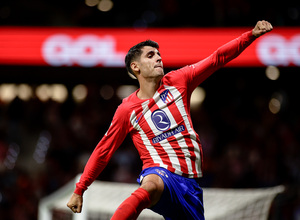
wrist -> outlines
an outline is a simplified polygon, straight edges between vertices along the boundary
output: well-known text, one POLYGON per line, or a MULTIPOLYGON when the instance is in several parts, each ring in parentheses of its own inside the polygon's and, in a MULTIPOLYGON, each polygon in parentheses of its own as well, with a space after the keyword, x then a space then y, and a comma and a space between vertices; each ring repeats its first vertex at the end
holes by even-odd
POLYGON ((253 37, 258 38, 259 37, 256 33, 254 29, 251 31, 253 37))
POLYGON ((76 187, 73 193, 79 195, 79 196, 83 196, 85 190, 81 188, 77 187, 76 187))

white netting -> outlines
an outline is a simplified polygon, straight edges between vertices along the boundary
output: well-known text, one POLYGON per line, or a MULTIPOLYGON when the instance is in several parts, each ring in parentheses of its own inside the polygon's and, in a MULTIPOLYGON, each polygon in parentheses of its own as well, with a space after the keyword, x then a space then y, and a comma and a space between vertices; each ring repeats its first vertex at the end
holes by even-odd
POLYGON ((272 188, 250 189, 220 189, 204 188, 204 194, 205 216, 207 220, 245 220, 268 220, 269 210, 272 202, 276 195, 284 191, 284 186, 277 186, 272 188))
MULTIPOLYGON (((138 184, 130 184, 109 182, 95 181, 84 195, 84 206, 82 214, 72 214, 70 210, 65 206, 74 189, 75 183, 78 179, 77 177, 76 179, 51 195, 45 198, 40 202, 39 209, 39 220, 66 220, 70 219, 77 220, 109 220, 112 215, 121 202, 129 196, 134 190, 138 188, 138 184)), ((267 220, 269 213, 270 206, 275 196, 279 193, 283 192, 284 188, 283 186, 277 186, 277 187, 258 189, 226 189, 204 188, 204 198, 205 214, 206 220, 261 220, 267 220)), ((150 210, 146 209, 141 214, 138 219, 141 220, 154 220, 163 219, 161 216, 155 213, 150 210)))

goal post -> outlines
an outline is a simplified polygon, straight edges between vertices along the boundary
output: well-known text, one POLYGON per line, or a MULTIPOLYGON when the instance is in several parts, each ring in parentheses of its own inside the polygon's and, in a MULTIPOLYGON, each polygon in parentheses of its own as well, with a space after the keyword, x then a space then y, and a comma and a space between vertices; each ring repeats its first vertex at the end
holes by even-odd
POLYGON ((280 185, 280 186, 266 188, 236 189, 227 189, 205 188, 204 191, 204 202, 205 216, 207 220, 267 220, 269 215, 271 205, 276 195, 284 191, 284 187, 280 185))
MULTIPOLYGON (((77 177, 55 192, 41 200, 39 204, 38 215, 38 220, 109 220, 119 205, 133 192, 138 188, 138 184, 133 184, 99 181, 95 181, 84 194, 83 199, 84 200, 82 213, 73 214, 66 205, 70 197, 74 190, 75 184, 79 179, 79 174, 77 177)), ((284 186, 274 186, 276 187, 248 189, 235 189, 205 188, 203 189, 205 216, 207 220, 252 220, 267 220, 269 215, 269 210, 272 202, 276 195, 284 191, 284 186)), ((164 218, 148 209, 143 210, 138 219, 141 220, 159 220, 164 218)))

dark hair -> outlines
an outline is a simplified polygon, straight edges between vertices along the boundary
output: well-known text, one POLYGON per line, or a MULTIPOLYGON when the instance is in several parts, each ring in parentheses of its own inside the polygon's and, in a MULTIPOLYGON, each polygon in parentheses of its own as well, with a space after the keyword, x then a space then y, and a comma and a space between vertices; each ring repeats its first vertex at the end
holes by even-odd
POLYGON ((130 49, 127 54, 125 58, 126 70, 127 68, 128 73, 131 77, 135 78, 135 76, 133 70, 132 71, 130 64, 131 66, 132 61, 137 59, 141 56, 142 52, 142 48, 145 46, 149 46, 153 47, 157 49, 159 49, 159 47, 158 43, 151 40, 147 40, 142 42, 141 42, 130 48, 130 49))

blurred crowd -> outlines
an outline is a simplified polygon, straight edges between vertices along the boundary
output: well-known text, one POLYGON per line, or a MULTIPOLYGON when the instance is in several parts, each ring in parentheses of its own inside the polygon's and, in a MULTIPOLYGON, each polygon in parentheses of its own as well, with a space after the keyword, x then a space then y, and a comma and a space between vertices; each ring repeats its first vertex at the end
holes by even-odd
MULTIPOLYGON (((300 126, 299 107, 297 107, 297 87, 295 83, 295 74, 282 74, 278 81, 274 82, 266 79, 262 68, 255 71, 260 73, 253 74, 253 70, 224 68, 220 70, 208 79, 201 85, 206 91, 206 98, 202 104, 191 110, 195 130, 199 133, 204 152, 204 176, 202 180, 202 187, 244 188, 268 187, 285 184, 287 191, 275 199, 270 219, 299 219, 300 201, 300 153, 299 140, 300 126), (273 91, 282 91, 286 105, 282 105, 280 112, 276 114, 271 113, 268 107, 269 100, 273 91)), ((86 161, 96 145, 108 128, 116 108, 122 102, 115 94, 109 101, 99 97, 100 82, 88 85, 88 95, 84 102, 78 104, 70 97, 63 104, 52 101, 43 102, 35 98, 23 102, 17 98, 10 103, 0 103, 0 215, 3 220, 30 220, 37 219, 37 210, 40 199, 50 194, 74 178, 77 174, 82 172, 86 161)), ((135 182, 142 165, 138 154, 128 136, 114 155, 107 167, 98 179, 108 181, 131 183, 135 182)), ((120 70, 116 69, 116 74, 120 74, 120 70)))
POLYGON ((270 21, 275 26, 297 26, 300 22, 300 7, 299 2, 290 0, 282 2, 250 0, 214 0, 208 1, 188 0, 146 0, 142 1, 136 0, 125 1, 119 0, 105 0, 111 1, 113 5, 112 9, 106 12, 99 12, 97 5, 101 0, 86 0, 62 1, 56 0, 48 1, 32 0, 28 1, 22 0, 11 1, 5 0, 0 2, 0 25, 42 26, 72 26, 95 27, 168 27, 193 26, 197 27, 226 26, 253 26, 259 20, 264 19, 270 21), (87 6, 88 2, 95 4, 95 6, 87 6))

